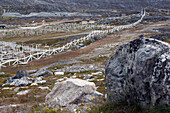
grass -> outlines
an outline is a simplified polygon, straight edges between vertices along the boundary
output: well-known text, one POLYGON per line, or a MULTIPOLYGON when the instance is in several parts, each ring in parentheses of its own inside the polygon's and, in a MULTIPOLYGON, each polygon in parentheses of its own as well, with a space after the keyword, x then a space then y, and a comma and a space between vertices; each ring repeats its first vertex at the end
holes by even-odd
MULTIPOLYGON (((7 78, 10 77, 15 76, 11 74, 3 74, 5 75, 0 75, 0 85, 4 84, 7 78)), ((8 87, 7 85, 6 87, 8 87)))
POLYGON ((134 104, 129 105, 126 103, 123 102, 119 103, 104 103, 103 105, 99 106, 94 106, 92 110, 88 111, 88 113, 170 113, 170 108, 167 108, 158 106, 154 106, 154 107, 149 109, 145 109, 141 108, 138 104, 132 103, 134 104))
POLYGON ((101 57, 96 57, 89 59, 97 62, 101 61, 105 61, 109 59, 109 57, 105 56, 101 57))

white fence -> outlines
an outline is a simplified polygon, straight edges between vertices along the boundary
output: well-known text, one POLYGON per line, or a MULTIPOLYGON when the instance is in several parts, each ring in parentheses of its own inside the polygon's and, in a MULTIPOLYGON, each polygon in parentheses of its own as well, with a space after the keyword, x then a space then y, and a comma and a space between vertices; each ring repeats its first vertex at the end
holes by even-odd
MULTIPOLYGON (((33 60, 38 60, 44 57, 57 54, 63 52, 63 51, 68 49, 74 46, 87 41, 88 40, 93 40, 95 36, 107 35, 109 33, 114 33, 115 31, 119 31, 125 29, 131 28, 135 26, 140 23, 143 19, 146 13, 144 11, 141 18, 137 21, 134 23, 128 25, 114 26, 109 26, 108 25, 107 30, 97 30, 93 31, 88 35, 72 41, 61 47, 50 49, 41 49, 33 48, 26 46, 18 45, 17 53, 21 53, 21 55, 24 51, 26 54, 13 57, 9 57, 5 58, 3 56, 7 55, 2 53, 1 52, 0 67, 6 67, 7 65, 11 66, 9 65, 26 64, 29 62, 33 60), (18 49, 21 47, 22 47, 22 50, 18 49)), ((5 45, 11 45, 11 47, 16 49, 17 44, 13 44, 8 42, 1 42, 0 44, 5 45)), ((107 26, 103 26, 104 28, 107 26)), ((102 27, 101 25, 100 27, 102 27)))

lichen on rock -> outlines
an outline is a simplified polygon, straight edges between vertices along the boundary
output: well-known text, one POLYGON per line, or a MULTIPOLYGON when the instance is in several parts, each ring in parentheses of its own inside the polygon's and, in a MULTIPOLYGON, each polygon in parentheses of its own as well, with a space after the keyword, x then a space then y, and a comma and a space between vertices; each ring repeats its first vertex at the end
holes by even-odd
POLYGON ((169 106, 170 104, 170 54, 169 49, 170 51, 170 45, 167 43, 160 41, 152 39, 149 39, 141 38, 130 42, 130 43, 122 45, 116 52, 114 56, 110 58, 106 65, 106 69, 105 71, 106 77, 105 75, 106 79, 107 95, 108 93, 107 100, 109 101, 116 102, 120 101, 133 102, 139 103, 141 105, 146 108, 155 105, 162 105, 169 106))

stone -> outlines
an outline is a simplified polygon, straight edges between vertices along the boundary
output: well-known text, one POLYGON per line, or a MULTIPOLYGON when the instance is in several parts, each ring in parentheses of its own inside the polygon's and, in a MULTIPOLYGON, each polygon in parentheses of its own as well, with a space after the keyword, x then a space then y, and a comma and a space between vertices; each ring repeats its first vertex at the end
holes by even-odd
POLYGON ((40 70, 33 74, 30 75, 33 76, 42 76, 49 75, 53 75, 53 72, 49 71, 50 70, 41 69, 40 70))
POLYGON ((69 77, 72 79, 76 79, 76 75, 72 76, 69 77))
POLYGON ((87 74, 89 75, 86 75, 82 78, 85 80, 89 79, 94 75, 90 74, 87 74))
POLYGON ((13 79, 19 79, 23 77, 27 77, 28 75, 27 71, 23 70, 19 70, 18 72, 17 70, 16 76, 13 77, 13 79))
POLYGON ((57 82, 52 90, 49 94, 47 94, 45 101, 47 107, 52 108, 58 108, 62 106, 66 106, 68 105, 77 103, 82 97, 83 96, 91 94, 94 92, 95 92, 96 88, 94 83, 93 82, 89 82, 85 80, 77 79, 68 79, 65 81, 61 82, 57 82))
POLYGON ((97 81, 104 81, 104 79, 97 79, 97 81))
POLYGON ((33 80, 37 83, 39 83, 39 81, 42 81, 42 77, 38 77, 33 80))
POLYGON ((8 79, 7 77, 5 84, 7 84, 17 86, 23 86, 28 85, 32 83, 32 79, 28 77, 23 77, 19 79, 13 79, 13 77, 9 77, 8 79))
POLYGON ((2 88, 2 90, 12 90, 14 88, 9 87, 6 87, 2 88))
POLYGON ((59 79, 55 81, 58 82, 59 82, 69 79, 66 77, 62 78, 59 79))
POLYGON ((18 87, 14 89, 15 92, 19 91, 20 87, 18 87))
POLYGON ((37 87, 42 90, 47 90, 52 91, 48 88, 50 87, 37 87))
POLYGON ((169 106, 170 104, 170 50, 170 45, 167 43, 158 40, 152 39, 139 38, 127 44, 125 44, 119 47, 114 56, 110 58, 106 65, 105 76, 107 92, 107 101, 117 102, 122 101, 131 102, 135 102, 139 104, 143 107, 146 108, 151 107, 155 105, 169 106))
POLYGON ((34 79, 34 83, 38 83, 37 84, 39 83, 42 84, 42 83, 46 83, 46 80, 43 80, 42 77, 38 77, 34 79))
POLYGON ((100 72, 95 72, 97 73, 90 73, 93 75, 102 75, 104 73, 100 72))
POLYGON ((31 86, 37 86, 39 84, 35 83, 32 83, 31 86))
POLYGON ((16 76, 10 77, 7 78, 5 84, 3 85, 7 84, 17 86, 23 86, 28 85, 32 83, 32 79, 27 76, 29 76, 27 72, 28 71, 23 70, 19 70, 18 72, 17 70, 16 76))
POLYGON ((23 110, 25 111, 21 111, 20 113, 27 113, 27 111, 23 110))
POLYGON ((29 73, 34 73, 38 70, 28 70, 27 73, 31 74, 29 73))
POLYGON ((56 76, 60 75, 64 75, 64 72, 54 72, 54 75, 58 75, 56 76))
POLYGON ((0 72, 0 75, 4 75, 6 73, 4 72, 0 72))
POLYGON ((30 89, 22 91, 21 91, 16 94, 17 95, 25 95, 29 93, 30 91, 30 89))

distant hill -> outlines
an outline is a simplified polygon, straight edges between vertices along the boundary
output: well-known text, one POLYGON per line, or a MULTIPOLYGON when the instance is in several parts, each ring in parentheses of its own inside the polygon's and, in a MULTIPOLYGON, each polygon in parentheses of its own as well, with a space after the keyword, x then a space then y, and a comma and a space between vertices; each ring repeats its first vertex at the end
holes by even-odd
POLYGON ((140 9, 146 7, 153 7, 170 9, 170 0, 0 0, 0 9, 7 9, 8 11, 15 12, 26 13, 35 12, 39 12, 43 11, 47 12, 52 11, 77 11, 85 9, 113 9, 133 10, 140 9))

